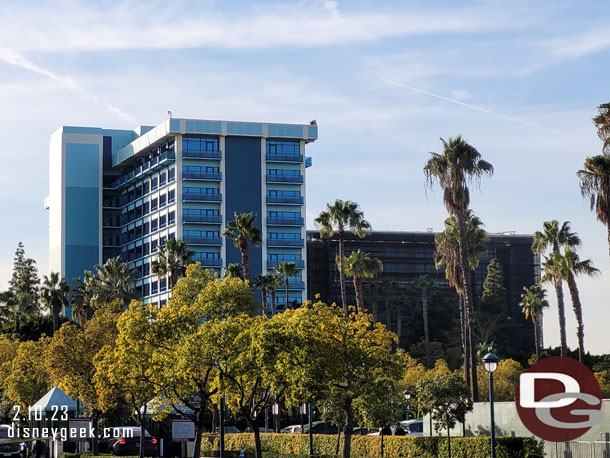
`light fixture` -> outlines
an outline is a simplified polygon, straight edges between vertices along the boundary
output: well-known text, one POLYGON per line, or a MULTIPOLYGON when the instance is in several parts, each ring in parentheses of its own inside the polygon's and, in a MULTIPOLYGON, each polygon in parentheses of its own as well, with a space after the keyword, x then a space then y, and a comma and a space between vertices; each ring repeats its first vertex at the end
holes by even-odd
POLYGON ((495 354, 491 352, 484 356, 482 360, 484 364, 485 370, 491 374, 494 373, 497 368, 499 360, 499 359, 495 354))

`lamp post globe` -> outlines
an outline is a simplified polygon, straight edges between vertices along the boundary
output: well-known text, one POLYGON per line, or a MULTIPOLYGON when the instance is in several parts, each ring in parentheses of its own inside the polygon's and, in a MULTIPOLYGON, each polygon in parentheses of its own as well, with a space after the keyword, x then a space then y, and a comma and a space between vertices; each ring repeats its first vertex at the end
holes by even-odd
POLYGON ((485 355, 482 359, 485 369, 489 374, 489 392, 490 406, 491 428, 491 434, 490 432, 491 440, 491 458, 495 458, 495 430, 494 407, 493 374, 496 370, 498 366, 500 360, 497 355, 496 355, 490 351, 489 353, 485 355))

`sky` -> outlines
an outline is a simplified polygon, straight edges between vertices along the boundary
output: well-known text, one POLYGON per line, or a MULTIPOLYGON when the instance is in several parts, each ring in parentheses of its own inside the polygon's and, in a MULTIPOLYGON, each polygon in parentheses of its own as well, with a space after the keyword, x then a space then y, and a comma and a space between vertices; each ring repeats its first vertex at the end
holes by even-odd
MULTIPOLYGON (((581 197, 576 173, 587 156, 601 153, 601 144, 591 121, 598 105, 609 101, 610 39, 610 3, 599 1, 372 1, 155 1, 1 1, 0 6, 0 129, 6 145, 1 149, 0 184, 0 290, 8 286, 16 244, 22 240, 28 256, 36 260, 41 274, 48 274, 48 217, 42 202, 48 191, 48 149, 50 134, 63 124, 123 129, 162 123, 170 109, 174 117, 296 123, 319 122, 319 140, 307 147, 314 164, 307 174, 307 227, 327 203, 339 198, 358 202, 375 230, 441 231, 446 214, 438 188, 426 191, 422 169, 431 151, 443 151, 440 139, 462 134, 496 169, 472 194, 472 207, 489 232, 533 233, 547 220, 570 221, 583 240, 580 257, 590 258, 603 274, 598 279, 578 279, 583 306, 586 349, 594 353, 610 353, 607 332, 610 321, 610 276, 607 232, 581 197)), ((551 306, 544 319, 545 345, 559 345, 556 306, 550 289, 551 306)), ((566 297, 568 345, 577 346, 574 315, 566 297)))

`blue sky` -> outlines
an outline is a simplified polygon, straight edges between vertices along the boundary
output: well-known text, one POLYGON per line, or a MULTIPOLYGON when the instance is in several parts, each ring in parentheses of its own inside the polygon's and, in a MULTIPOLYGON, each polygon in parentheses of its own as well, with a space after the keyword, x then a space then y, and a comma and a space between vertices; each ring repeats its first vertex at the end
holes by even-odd
MULTIPOLYGON (((36 259, 42 275, 47 273, 47 215, 41 203, 48 192, 48 146, 50 134, 63 124, 121 128, 160 124, 169 109, 177 117, 285 122, 319 121, 319 140, 308 149, 315 165, 308 170, 308 226, 327 202, 340 198, 358 201, 375 230, 439 230, 446 215, 439 190, 426 194, 422 169, 430 151, 441 150, 439 138, 463 134, 497 170, 474 194, 472 206, 491 232, 532 233, 547 219, 570 220, 583 239, 582 258, 591 258, 604 274, 596 280, 580 279, 587 350, 608 353, 607 325, 610 321, 610 272, 605 227, 597 222, 580 196, 575 174, 586 155, 599 154, 600 144, 591 121, 597 105, 609 101, 610 34, 607 29, 610 3, 591 1, 523 1, 427 2, 302 0, 294 2, 198 1, 94 2, 72 1, 25 2, 6 0, 0 4, 0 120, 4 140, 0 178, 2 224, 0 228, 0 288, 7 287, 16 243, 23 241, 28 255, 36 259)), ((558 345, 555 302, 545 317, 545 344, 558 345)), ((568 306, 568 343, 576 347, 574 315, 568 306)))

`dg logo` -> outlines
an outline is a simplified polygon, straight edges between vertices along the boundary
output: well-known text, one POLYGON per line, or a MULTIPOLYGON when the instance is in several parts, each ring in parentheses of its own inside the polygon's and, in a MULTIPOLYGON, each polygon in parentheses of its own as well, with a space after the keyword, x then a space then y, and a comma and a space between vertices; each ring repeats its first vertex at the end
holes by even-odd
POLYGON ((573 440, 583 435, 593 426, 601 424, 601 390, 598 382, 594 375, 586 366, 571 358, 565 357, 550 357, 539 361, 521 375, 515 402, 520 419, 526 428, 535 435, 545 440, 555 442, 565 442, 573 440))

